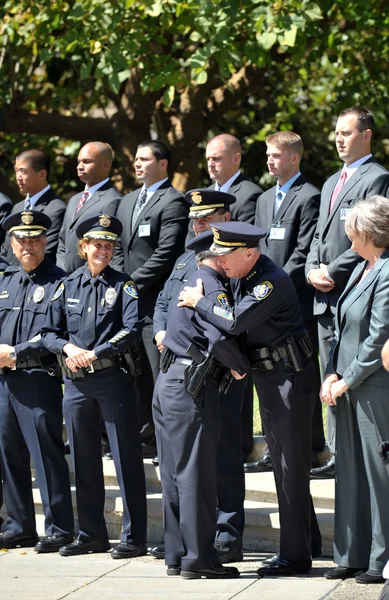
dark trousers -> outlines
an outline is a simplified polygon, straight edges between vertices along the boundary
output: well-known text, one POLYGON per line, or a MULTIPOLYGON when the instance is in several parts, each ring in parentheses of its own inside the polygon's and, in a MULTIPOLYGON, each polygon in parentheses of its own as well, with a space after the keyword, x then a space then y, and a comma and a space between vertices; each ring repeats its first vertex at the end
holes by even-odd
MULTIPOLYGON (((325 313, 317 316, 319 345, 320 362, 321 374, 323 379, 329 361, 329 357, 335 333, 334 316, 334 309, 328 307, 325 313)), ((329 406, 327 412, 327 422, 326 431, 327 443, 331 452, 335 455, 336 421, 336 406, 329 406)))
POLYGON ((43 371, 33 371, 17 370, 0 377, 0 456, 3 474, 4 497, 8 516, 4 529, 7 533, 35 537, 36 533, 35 515, 32 490, 30 463, 30 455, 34 462, 45 518, 45 535, 72 535, 74 528, 68 466, 65 457, 62 436, 62 394, 60 382, 43 371))
MULTIPOLYGON (((241 411, 247 383, 246 379, 233 381, 227 394, 219 396, 219 436, 217 444, 217 495, 218 499, 216 540, 229 546, 241 549, 245 522, 244 508, 245 490, 245 477, 242 456, 242 439, 240 423, 241 411)), ((252 395, 252 380, 250 376, 251 390, 252 395)))
POLYGON ((160 354, 156 346, 153 342, 153 323, 151 318, 147 317, 142 328, 142 340, 137 344, 141 354, 141 365, 142 373, 135 380, 136 393, 138 402, 139 423, 142 442, 155 447, 154 426, 152 412, 152 401, 154 388, 159 372, 159 366, 160 354))
POLYGON ((378 600, 389 600, 389 580, 387 580, 382 590, 378 600))
POLYGON ((251 373, 248 373, 245 379, 247 380, 245 389, 241 414, 241 426, 242 448, 242 460, 246 463, 247 458, 251 453, 254 447, 253 430, 253 382, 251 373))
POLYGON ((313 545, 321 546, 321 538, 310 494, 310 477, 312 436, 311 431, 312 414, 315 400, 312 390, 312 381, 314 376, 312 362, 305 369, 290 376, 286 375, 282 364, 278 363, 273 370, 267 371, 253 370, 253 379, 261 399, 261 412, 269 450, 272 461, 277 492, 280 518, 280 554, 282 558, 293 560, 304 560, 311 556, 311 532, 313 545))
POLYGON ((218 427, 218 387, 215 380, 208 377, 198 397, 194 399, 185 392, 184 377, 185 366, 177 362, 165 372, 159 375, 153 399, 153 408, 163 493, 163 504, 165 559, 166 565, 180 564, 183 570, 194 570, 210 567, 219 562, 215 548, 217 488, 216 483, 216 460, 218 427))
POLYGON ((130 378, 119 369, 110 368, 87 375, 85 379, 70 380, 65 378, 64 414, 74 464, 79 528, 79 538, 83 541, 99 540, 104 541, 108 539, 108 535, 104 517, 105 492, 101 451, 101 416, 104 421, 114 462, 123 503, 123 528, 120 539, 126 543, 142 544, 146 542, 147 515, 145 481, 138 423, 135 391, 130 378))
POLYGON ((306 321, 305 324, 306 328, 312 343, 312 361, 314 369, 314 379, 312 382, 313 392, 315 400, 314 409, 312 419, 312 452, 315 453, 321 452, 325 446, 325 441, 323 420, 322 413, 322 404, 320 398, 321 377, 319 359, 319 349, 318 326, 316 318, 315 319, 306 321))

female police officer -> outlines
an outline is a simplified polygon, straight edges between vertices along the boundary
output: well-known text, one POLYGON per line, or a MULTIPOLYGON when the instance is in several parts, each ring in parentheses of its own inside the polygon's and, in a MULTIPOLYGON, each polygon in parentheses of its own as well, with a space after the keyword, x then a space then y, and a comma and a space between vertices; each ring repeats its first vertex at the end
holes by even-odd
POLYGON ((100 417, 104 420, 112 452, 123 501, 123 529, 120 543, 112 553, 112 558, 132 558, 146 553, 146 506, 145 483, 138 424, 135 391, 127 371, 126 352, 134 343, 139 332, 138 295, 135 284, 124 274, 119 273, 109 266, 115 242, 122 229, 120 221, 111 215, 102 215, 82 220, 76 229, 80 256, 87 260, 87 264, 76 271, 60 284, 53 296, 46 324, 41 333, 46 347, 56 353, 63 370, 65 386, 64 399, 64 413, 75 470, 79 534, 77 540, 60 548, 60 555, 67 556, 107 551, 110 547, 106 525, 103 517, 104 505, 104 483, 101 453, 101 438, 100 417))

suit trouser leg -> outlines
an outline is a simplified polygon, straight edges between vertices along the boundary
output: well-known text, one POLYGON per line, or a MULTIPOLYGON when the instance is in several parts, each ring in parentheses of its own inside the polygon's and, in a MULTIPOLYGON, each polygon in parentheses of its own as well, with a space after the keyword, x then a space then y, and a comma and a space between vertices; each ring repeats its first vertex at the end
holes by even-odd
POLYGON ((382 590, 378 600, 389 600, 389 580, 387 580, 382 590))
POLYGON ((261 399, 261 405, 268 445, 272 460, 278 498, 280 517, 280 554, 282 558, 293 560, 303 560, 309 558, 311 554, 312 502, 310 494, 311 438, 311 422, 314 400, 311 384, 313 375, 313 367, 311 363, 302 371, 289 376, 285 375, 282 363, 278 363, 272 371, 253 371, 253 378, 261 399))
POLYGON ((9 373, 6 377, 11 403, 23 437, 34 464, 45 517, 45 535, 68 535, 73 533, 74 529, 68 466, 64 454, 64 447, 62 437, 62 396, 61 385, 57 379, 49 376, 47 372, 41 371, 20 371, 9 373))
MULTIPOLYGON (((330 352, 335 333, 334 315, 330 308, 327 309, 325 313, 317 316, 320 360, 321 377, 323 379, 329 359, 330 352)), ((330 406, 327 411, 327 419, 326 434, 328 447, 333 454, 335 454, 336 422, 336 406, 330 406)))
POLYGON ((248 373, 245 379, 247 380, 243 399, 243 404, 241 412, 242 450, 242 459, 246 460, 246 459, 251 453, 254 447, 253 428, 253 410, 254 408, 253 401, 254 403, 253 384, 251 373, 248 373))
POLYGON ((159 373, 159 368, 160 354, 156 346, 153 342, 153 323, 151 317, 146 317, 144 325, 142 327, 142 339, 138 346, 141 353, 141 366, 142 372, 135 380, 135 384, 138 401, 139 423, 142 442, 153 446, 155 444, 154 435, 154 425, 152 415, 152 402, 154 387, 156 381, 159 373))
POLYGON ((318 326, 316 318, 312 320, 306 321, 305 324, 307 331, 312 343, 312 360, 314 368, 315 379, 315 383, 313 384, 315 401, 314 409, 312 419, 312 451, 317 453, 322 451, 325 446, 325 441, 322 411, 322 404, 320 398, 321 377, 320 373, 319 354, 318 326))
POLYGON ((219 396, 219 437, 217 445, 217 493, 218 499, 217 522, 217 531, 216 540, 229 546, 241 549, 245 521, 244 510, 245 486, 245 478, 242 457, 242 444, 240 422, 240 414, 246 387, 246 379, 233 381, 227 394, 219 396))
MULTIPOLYGON (((216 459, 218 428, 218 386, 215 380, 208 377, 198 397, 194 399, 187 394, 184 387, 184 376, 185 366, 175 362, 161 379, 158 390, 158 394, 165 426, 172 448, 179 499, 180 528, 184 551, 181 561, 181 567, 185 570, 195 570, 209 567, 219 562, 214 545, 216 530, 216 507, 217 499, 216 476, 216 459)), ((165 527, 169 528, 169 523, 165 521, 165 527)), ((168 546, 165 551, 170 552, 168 546)))

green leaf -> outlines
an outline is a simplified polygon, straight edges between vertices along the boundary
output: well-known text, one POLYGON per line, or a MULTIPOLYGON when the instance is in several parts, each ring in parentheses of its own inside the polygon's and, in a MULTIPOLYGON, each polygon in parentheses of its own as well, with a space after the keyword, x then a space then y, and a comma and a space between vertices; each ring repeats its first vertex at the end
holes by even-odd
POLYGON ((269 50, 277 41, 277 35, 273 32, 266 32, 264 33, 256 36, 259 42, 265 50, 269 50))
POLYGON ((296 40, 297 32, 298 31, 296 26, 292 25, 291 29, 285 31, 283 35, 279 37, 279 42, 281 45, 285 45, 290 47, 294 47, 295 45, 296 40))
POLYGON ((169 86, 165 91, 163 95, 163 101, 165 105, 166 106, 170 108, 172 106, 174 99, 175 94, 175 90, 174 86, 169 86))

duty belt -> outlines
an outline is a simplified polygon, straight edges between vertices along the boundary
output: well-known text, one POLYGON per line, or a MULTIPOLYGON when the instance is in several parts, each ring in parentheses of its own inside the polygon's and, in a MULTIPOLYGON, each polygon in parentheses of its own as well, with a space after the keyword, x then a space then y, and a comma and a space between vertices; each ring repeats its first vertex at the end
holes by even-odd
POLYGON ((285 343, 275 348, 265 347, 250 350, 251 368, 261 370, 272 370, 278 362, 282 361, 284 365, 284 370, 287 375, 291 375, 295 372, 302 371, 308 364, 308 360, 312 355, 312 345, 309 337, 307 334, 299 338, 290 337, 286 338, 285 343))
POLYGON ((17 358, 15 366, 12 368, 5 367, 0 370, 0 374, 6 374, 12 371, 23 369, 28 370, 26 369, 31 369, 35 368, 46 371, 51 376, 55 376, 59 373, 57 371, 58 367, 55 363, 51 366, 47 365, 44 365, 42 361, 38 359, 19 359, 17 358))
POLYGON ((93 361, 89 367, 85 368, 79 368, 76 372, 72 372, 67 366, 65 362, 61 356, 60 364, 63 374, 66 378, 74 380, 77 379, 85 379, 89 375, 99 371, 114 367, 119 367, 119 362, 118 358, 105 358, 98 360, 93 361))

